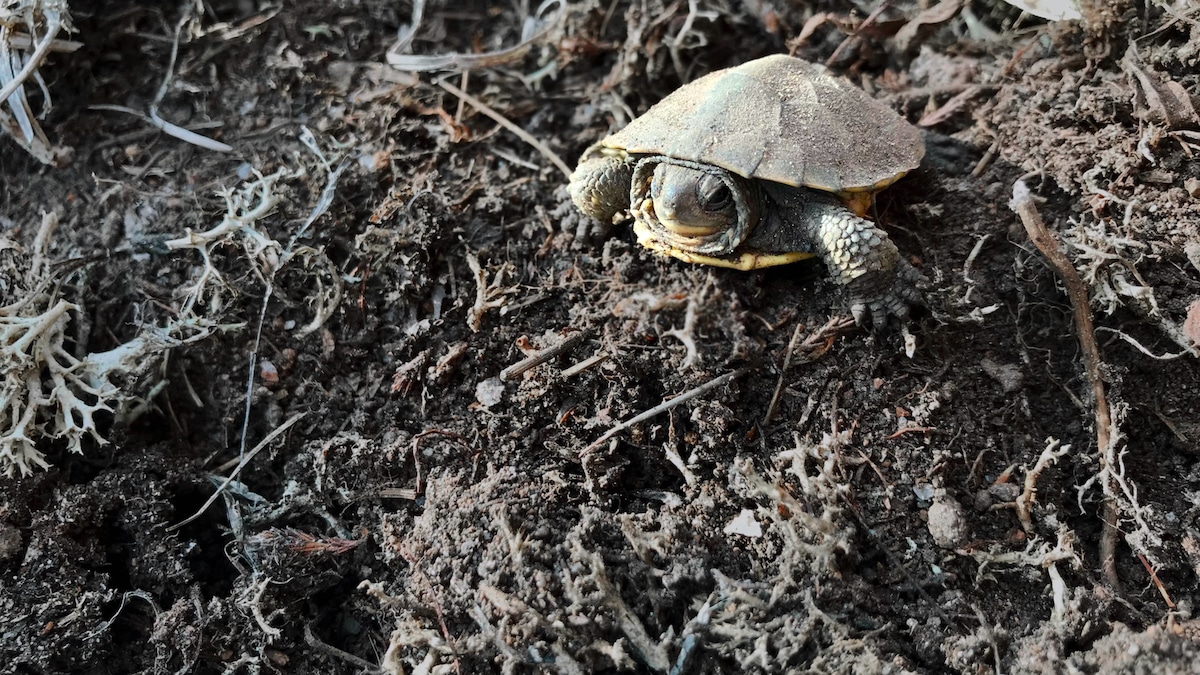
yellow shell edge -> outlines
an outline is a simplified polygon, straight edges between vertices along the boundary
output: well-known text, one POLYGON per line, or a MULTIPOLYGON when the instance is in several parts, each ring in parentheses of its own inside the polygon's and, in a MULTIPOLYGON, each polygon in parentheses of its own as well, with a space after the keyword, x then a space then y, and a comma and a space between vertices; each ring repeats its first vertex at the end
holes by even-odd
POLYGON ((773 254, 746 252, 736 257, 722 258, 695 253, 671 246, 655 238, 649 228, 642 224, 635 222, 634 229, 639 245, 656 252, 670 256, 688 263, 709 265, 746 271, 787 264, 814 257, 815 254, 800 251, 773 254))

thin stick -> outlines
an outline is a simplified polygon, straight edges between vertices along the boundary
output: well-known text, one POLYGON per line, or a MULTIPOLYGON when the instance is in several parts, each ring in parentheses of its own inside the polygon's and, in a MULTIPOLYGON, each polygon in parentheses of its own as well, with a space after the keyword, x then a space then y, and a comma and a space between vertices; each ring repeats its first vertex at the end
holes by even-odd
POLYGON ((804 326, 803 324, 797 323, 787 347, 783 364, 778 377, 777 384, 762 423, 763 428, 769 426, 775 416, 782 391, 786 374, 791 365, 792 357, 804 326))
POLYGON ((160 129, 165 133, 182 141, 219 152, 233 152, 232 146, 191 131, 167 120, 159 115, 159 107, 169 90, 175 74, 175 70, 182 31, 187 22, 191 19, 191 4, 184 2, 184 9, 176 26, 171 50, 163 79, 148 109, 148 118, 151 124, 160 129))
POLYGON ((1176 605, 1171 598, 1169 593, 1164 585, 1157 576, 1156 572, 1144 555, 1139 552, 1138 557, 1141 562, 1150 576, 1153 582, 1169 609, 1173 610, 1176 609, 1176 605))
POLYGON ((988 168, 994 159, 1000 148, 1000 141, 996 140, 988 148, 972 170, 971 175, 972 178, 979 178, 988 168))
MULTIPOLYGON (((49 51, 56 53, 71 53, 76 51, 84 46, 83 42, 61 39, 53 39, 49 45, 49 51)), ((16 32, 14 31, 9 39, 11 47, 22 50, 26 50, 35 45, 32 37, 22 32, 16 32)))
POLYGON ((560 354, 572 349, 586 337, 586 332, 578 332, 569 336, 559 343, 539 351, 516 363, 500 371, 499 378, 503 381, 510 381, 531 369, 546 362, 560 354))
POLYGON ((315 649, 335 658, 340 659, 355 666, 365 672, 374 674, 384 672, 379 666, 351 653, 347 652, 322 641, 313 633, 311 625, 306 623, 304 627, 304 637, 307 644, 315 649))
MULTIPOLYGON (((803 364, 814 361, 824 355, 832 345, 832 338, 839 333, 855 326, 854 321, 848 317, 840 316, 834 316, 824 325, 803 340, 798 342, 799 333, 803 326, 798 326, 789 343, 785 360, 775 391, 762 424, 767 427, 774 418, 781 393, 785 374, 791 366, 798 350, 804 354, 803 364)), ((807 418, 808 410, 803 417, 807 418)))
POLYGON ((192 515, 180 522, 165 528, 168 533, 179 529, 200 517, 216 500, 231 483, 241 470, 264 448, 299 421, 306 416, 308 412, 301 412, 292 416, 269 434, 249 452, 245 454, 237 466, 208 500, 192 515))
POLYGON ((964 304, 969 303, 971 295, 978 281, 971 277, 973 265, 981 252, 984 245, 991 236, 990 232, 979 238, 963 264, 962 273, 963 279, 967 286, 967 289, 960 302, 964 304))
POLYGON ((563 378, 570 378, 610 358, 609 354, 605 352, 600 352, 578 363, 577 363, 562 371, 563 378))
POLYGON ((1032 506, 1036 499, 1037 490, 1036 485, 1038 478, 1050 465, 1069 452, 1070 446, 1064 446, 1059 450, 1060 443, 1057 439, 1049 438, 1046 445, 1032 469, 1026 472, 1023 491, 1016 499, 1014 503, 1018 518, 1027 534, 1031 536, 1035 534, 1032 521, 1032 506))
POLYGON ((1115 562, 1115 555, 1118 539, 1116 490, 1113 475, 1115 468, 1115 450, 1112 438, 1113 423, 1101 373, 1102 360, 1094 336, 1095 330, 1090 309, 1088 291, 1082 279, 1060 247, 1057 239, 1044 225, 1025 180, 1018 180, 1013 186, 1013 198, 1009 205, 1019 216, 1031 240, 1064 282, 1072 308, 1077 336, 1083 355, 1085 370, 1093 392, 1096 433, 1102 479, 1104 508, 1103 518, 1104 526, 1099 547, 1101 569, 1108 584, 1114 589, 1120 588, 1115 562))
POLYGON ((718 377, 706 383, 666 401, 640 414, 629 420, 619 423, 583 450, 580 456, 585 456, 599 447, 616 435, 632 426, 669 410, 744 374, 748 369, 741 368, 718 377))
POLYGON ((556 153, 535 137, 475 97, 444 80, 439 80, 435 83, 445 90, 472 105, 481 113, 490 118, 531 146, 560 169, 565 176, 569 177, 572 171, 556 153))

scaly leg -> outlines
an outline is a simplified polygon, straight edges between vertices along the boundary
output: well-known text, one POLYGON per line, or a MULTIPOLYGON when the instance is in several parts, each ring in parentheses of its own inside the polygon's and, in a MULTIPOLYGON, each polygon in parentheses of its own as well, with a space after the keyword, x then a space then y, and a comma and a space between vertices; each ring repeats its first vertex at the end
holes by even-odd
POLYGON ((871 221, 858 217, 835 196, 809 189, 773 188, 766 191, 776 203, 777 217, 785 218, 795 227, 798 223, 804 227, 813 252, 821 257, 836 280, 847 288, 850 298, 851 311, 860 325, 870 320, 876 329, 884 328, 890 315, 902 319, 908 316, 911 305, 923 303, 917 285, 922 276, 900 254, 888 235, 871 221))
POLYGON ((615 215, 630 208, 630 186, 636 160, 623 151, 594 145, 585 152, 570 179, 568 190, 574 203, 580 211, 610 226, 615 215))

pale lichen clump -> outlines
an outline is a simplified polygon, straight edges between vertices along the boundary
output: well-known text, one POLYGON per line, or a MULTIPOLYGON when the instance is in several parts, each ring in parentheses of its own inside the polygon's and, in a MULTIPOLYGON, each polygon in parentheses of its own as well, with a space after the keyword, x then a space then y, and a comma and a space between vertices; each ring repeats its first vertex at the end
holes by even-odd
POLYGON ((113 410, 120 393, 112 378, 116 373, 133 369, 149 344, 142 338, 107 352, 78 357, 66 349, 65 329, 78 306, 61 298, 49 270, 47 251, 50 236, 58 222, 53 213, 44 215, 33 250, 26 255, 12 242, 0 242, 5 255, 0 276, 4 277, 7 304, 0 308, 0 470, 10 476, 19 470, 23 475, 48 465, 37 443, 50 439, 65 439, 71 451, 82 452, 82 439, 89 435, 99 443, 105 443, 96 428, 96 413, 113 410))
POLYGON ((64 439, 70 452, 83 453, 85 436, 102 445, 108 443, 98 429, 99 413, 118 413, 122 403, 134 398, 120 387, 122 382, 140 377, 157 361, 156 357, 170 347, 206 337, 212 330, 203 322, 192 319, 173 322, 164 329, 146 328, 136 337, 110 350, 79 355, 69 348, 80 337, 65 334, 72 316, 82 311, 79 305, 62 298, 62 279, 53 272, 48 248, 59 219, 55 213, 43 214, 39 231, 29 252, 8 240, 0 239, 0 285, 6 305, 0 306, 0 471, 9 476, 47 467, 45 444, 64 439), (186 331, 192 335, 185 340, 177 336, 186 331))
POLYGON ((1162 254, 1154 251, 1152 246, 1134 233, 1131 223, 1135 202, 1125 202, 1126 214, 1123 224, 1105 219, 1070 221, 1071 227, 1064 232, 1065 241, 1070 246, 1075 263, 1090 292, 1092 306, 1106 314, 1111 314, 1120 307, 1129 308, 1157 327, 1184 351, 1159 357, 1122 331, 1106 328, 1101 329, 1118 335, 1148 356, 1165 359, 1200 355, 1178 318, 1169 316, 1159 305, 1155 289, 1139 271, 1138 266, 1161 260, 1162 254))
POLYGON ((310 299, 314 319, 295 333, 301 337, 320 327, 335 311, 341 296, 341 282, 335 268, 322 251, 297 243, 310 223, 324 213, 333 197, 339 170, 330 170, 326 190, 307 221, 286 246, 260 230, 262 220, 272 215, 282 198, 278 183, 284 172, 265 175, 255 172, 242 186, 222 191, 226 209, 217 225, 202 231, 187 229, 184 235, 162 242, 168 252, 193 254, 200 259, 190 282, 180 288, 174 314, 159 326, 143 325, 136 337, 108 351, 85 353, 86 335, 66 335, 72 314, 80 314, 82 299, 71 302, 62 297, 64 282, 49 257, 49 243, 59 219, 55 213, 45 214, 33 245, 25 252, 16 243, 0 237, 0 360, 0 471, 8 475, 29 474, 36 468, 46 468, 46 444, 63 439, 71 452, 83 453, 85 436, 102 445, 107 442, 98 428, 99 413, 114 413, 118 422, 148 407, 136 404, 139 397, 152 398, 156 387, 130 386, 150 371, 168 349, 206 339, 213 331, 244 328, 244 324, 221 324, 235 291, 215 265, 212 251, 219 247, 239 246, 266 288, 264 308, 278 270, 294 259, 315 284, 310 299))

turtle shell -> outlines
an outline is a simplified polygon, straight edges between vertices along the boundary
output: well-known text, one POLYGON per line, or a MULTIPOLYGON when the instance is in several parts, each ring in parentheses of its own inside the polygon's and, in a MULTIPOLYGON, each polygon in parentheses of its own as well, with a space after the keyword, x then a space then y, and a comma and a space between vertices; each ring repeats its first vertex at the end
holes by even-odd
POLYGON ((787 55, 773 55, 705 76, 679 88, 621 130, 602 140, 600 145, 634 154, 660 155, 714 165, 746 177, 840 193, 872 191, 883 188, 919 165, 925 149, 919 131, 896 113, 844 79, 831 75, 825 68, 787 55))

